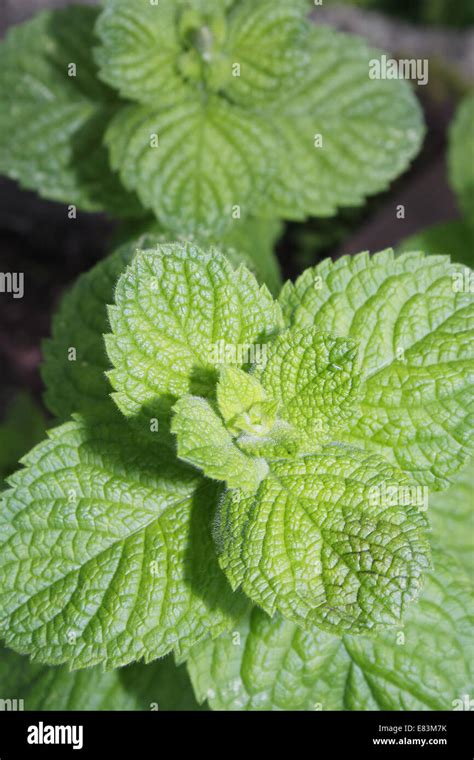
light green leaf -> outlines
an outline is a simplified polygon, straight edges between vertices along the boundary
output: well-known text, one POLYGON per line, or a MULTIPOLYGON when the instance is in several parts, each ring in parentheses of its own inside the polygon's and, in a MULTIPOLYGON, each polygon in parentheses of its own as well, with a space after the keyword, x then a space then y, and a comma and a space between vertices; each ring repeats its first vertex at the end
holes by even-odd
POLYGON ((326 446, 320 454, 273 462, 269 474, 255 494, 248 496, 239 491, 229 491, 220 503, 214 531, 221 565, 235 590, 238 586, 271 616, 277 611, 305 628, 316 625, 331 631, 349 631, 356 633, 398 623, 408 602, 419 594, 422 573, 428 564, 429 550, 425 533, 426 521, 419 508, 416 490, 407 478, 377 456, 342 446, 326 446))
POLYGON ((66 666, 52 667, 36 664, 10 650, 0 648, 0 704, 9 710, 11 703, 7 700, 22 700, 21 707, 26 711, 84 711, 113 710, 122 711, 158 709, 162 711, 171 710, 199 710, 184 666, 176 667, 171 656, 146 665, 139 664, 107 672, 98 667, 70 672, 66 666))
POLYGON ((448 160, 451 184, 457 193, 460 205, 469 224, 474 227, 474 91, 464 99, 458 110, 450 131, 450 143, 448 160))
POLYGON ((315 329, 352 339, 359 344, 359 365, 362 378, 362 414, 347 437, 350 442, 379 451, 422 484, 437 490, 445 487, 473 450, 473 409, 472 384, 474 377, 474 299, 470 289, 470 273, 444 256, 425 256, 421 253, 407 253, 395 258, 392 251, 388 250, 371 257, 366 253, 333 261, 326 260, 313 269, 308 269, 294 284, 286 283, 280 299, 288 323, 301 329, 312 325, 315 329))
POLYGON ((75 669, 102 663, 109 669, 143 658, 148 662, 173 650, 181 653, 203 637, 221 633, 230 622, 233 609, 244 602, 230 592, 216 561, 210 533, 217 488, 177 461, 173 453, 136 436, 113 408, 113 415, 79 418, 52 431, 49 439, 37 447, 22 461, 27 467, 10 478, 11 489, 4 494, 0 520, 0 633, 6 645, 21 653, 30 654, 39 662, 58 665, 67 661, 75 669))
POLYGON ((438 254, 445 252, 450 256, 453 262, 464 264, 472 269, 474 265, 474 229, 467 222, 460 220, 456 220, 433 225, 420 231, 409 238, 404 240, 396 247, 399 252, 423 251, 428 254, 438 254))
POLYGON ((80 276, 70 291, 66 295, 53 319, 52 337, 43 343, 42 377, 46 386, 45 401, 50 411, 62 419, 66 419, 75 412, 92 412, 106 402, 111 389, 106 377, 106 372, 110 367, 105 348, 103 335, 109 328, 107 304, 111 303, 118 278, 132 259, 138 249, 155 246, 164 239, 157 233, 136 238, 119 248, 86 273, 80 276))
POLYGON ((227 364, 242 366, 251 363, 259 348, 281 327, 281 313, 266 287, 259 287, 253 275, 242 267, 235 271, 226 259, 214 249, 205 253, 189 243, 160 246, 154 251, 141 251, 120 279, 116 291, 116 305, 109 310, 113 335, 107 337, 107 350, 115 368, 109 375, 116 392, 113 396, 121 410, 127 417, 166 418, 171 407, 180 396, 189 394, 205 397, 213 396, 220 366, 227 364))
POLYGON ((220 412, 227 426, 231 428, 235 417, 249 411, 253 405, 266 400, 266 395, 262 385, 254 375, 245 372, 237 367, 228 366, 222 369, 217 387, 217 400, 220 412))
POLYGON ((380 51, 370 50, 362 39, 337 32, 329 27, 315 26, 309 34, 307 67, 298 84, 289 91, 282 89, 280 98, 273 103, 273 125, 279 144, 276 160, 280 160, 277 181, 272 181, 257 208, 257 213, 300 220, 310 216, 333 216, 338 208, 360 206, 366 197, 387 188, 391 180, 404 171, 419 150, 424 131, 421 111, 408 83, 394 80, 369 78, 370 61, 381 57, 380 51))
POLYGON ((356 367, 357 347, 354 341, 337 338, 311 329, 301 330, 296 329, 282 332, 268 348, 266 363, 255 370, 268 396, 278 402, 279 416, 298 431, 307 452, 316 451, 322 442, 330 438, 355 415, 359 381, 356 367))
POLYGON ((281 289, 282 283, 278 260, 274 252, 276 244, 283 232, 283 224, 280 220, 258 219, 249 217, 244 220, 233 220, 232 226, 221 236, 212 236, 196 241, 192 236, 176 235, 165 231, 157 222, 154 217, 150 217, 144 222, 124 222, 119 229, 117 237, 119 243, 135 243, 143 234, 155 235, 163 242, 173 243, 177 240, 183 241, 188 238, 191 243, 197 244, 203 249, 216 248, 228 258, 234 268, 244 264, 256 277, 261 284, 266 284, 272 294, 277 296, 281 289))
MULTIPOLYGON (((66 295, 53 319, 52 337, 43 343, 42 377, 46 386, 45 403, 53 414, 64 420, 74 413, 92 411, 103 404, 111 389, 105 374, 110 367, 104 344, 103 335, 110 329, 106 306, 113 301, 115 286, 119 277, 138 250, 155 247, 168 239, 168 235, 153 222, 145 235, 140 235, 135 227, 121 236, 126 242, 88 272, 80 276, 70 291, 66 295)), ((244 262, 262 273, 274 289, 278 289, 279 275, 271 260, 273 256, 271 250, 275 237, 280 233, 280 225, 259 220, 248 220, 230 233, 223 242, 222 248, 235 267, 244 262)), ((14 457, 13 466, 21 454, 39 440, 35 439, 14 457)))
POLYGON ((448 490, 442 493, 431 494, 429 498, 429 515, 434 537, 442 546, 450 551, 462 565, 466 573, 474 580, 474 463, 472 459, 465 468, 457 475, 448 490))
POLYGON ((240 488, 244 491, 254 492, 268 472, 268 467, 265 461, 248 457, 240 451, 220 418, 206 400, 198 397, 184 396, 178 400, 173 409, 174 413, 171 430, 178 438, 178 458, 201 469, 206 476, 226 482, 229 488, 240 488))
POLYGON ((0 95, 2 102, 0 117, 0 171, 19 182, 23 187, 36 190, 44 197, 75 205, 86 211, 107 210, 119 216, 139 216, 143 211, 135 195, 126 192, 110 170, 107 153, 102 144, 103 134, 118 105, 115 95, 97 80, 96 69, 92 61, 92 49, 95 42, 93 28, 98 11, 92 8, 77 6, 58 11, 40 13, 30 21, 12 29, 0 47, 0 95), (76 66, 75 75, 71 74, 71 64, 76 66))
POLYGON ((213 233, 222 234, 231 224, 235 215, 243 216, 253 210, 259 196, 267 185, 269 153, 274 147, 274 136, 267 122, 257 113, 249 113, 211 94, 205 101, 182 100, 165 109, 154 106, 131 105, 122 109, 112 121, 106 135, 112 167, 119 172, 123 183, 129 190, 136 191, 143 205, 153 211, 164 225, 180 234, 192 234, 205 237, 213 233))
POLYGON ((237 444, 241 450, 251 455, 272 459, 292 456, 299 450, 301 439, 300 432, 287 422, 279 418, 279 401, 275 400, 271 392, 267 395, 255 374, 249 374, 235 367, 225 367, 222 371, 217 387, 217 402, 229 432, 234 435, 237 444))
POLYGON ((335 637, 315 628, 306 632, 278 615, 271 619, 257 608, 234 626, 234 630, 213 641, 207 640, 193 648, 188 660, 188 668, 199 701, 207 700, 214 710, 393 710, 398 711, 459 709, 465 694, 472 694, 474 683, 473 660, 470 654, 472 635, 472 589, 451 557, 436 552, 434 570, 430 572, 420 602, 408 609, 404 627, 381 632, 371 637, 354 636, 335 637))

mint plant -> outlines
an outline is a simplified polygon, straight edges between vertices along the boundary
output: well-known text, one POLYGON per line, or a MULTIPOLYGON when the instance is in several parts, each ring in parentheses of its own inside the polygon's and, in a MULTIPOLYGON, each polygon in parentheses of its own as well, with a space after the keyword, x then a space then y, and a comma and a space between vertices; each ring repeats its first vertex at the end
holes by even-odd
POLYGON ((79 6, 40 15, 11 31, 0 49, 0 94, 4 105, 0 119, 0 171, 45 196, 87 211, 104 210, 117 217, 138 218, 149 209, 174 236, 192 233, 206 239, 248 215, 301 220, 310 215, 332 216, 339 207, 360 205, 367 196, 382 190, 406 167, 419 148, 423 132, 421 112, 407 82, 368 79, 367 73, 371 52, 363 41, 308 22, 305 14, 312 5, 305 0, 251 0, 199 2, 184 0, 105 0, 102 10, 79 6))
POLYGON ((217 250, 203 251, 191 244, 157 244, 128 258, 122 249, 114 256, 130 262, 116 284, 103 279, 106 261, 81 279, 60 309, 48 348, 44 374, 51 400, 61 386, 61 409, 81 409, 22 460, 25 467, 10 478, 0 511, 1 635, 7 646, 41 663, 82 669, 101 664, 110 670, 143 658, 147 663, 173 651, 178 661, 186 661, 197 696, 215 709, 373 709, 445 709, 469 684, 469 577, 439 544, 450 521, 437 510, 438 530, 431 553, 426 504, 419 492, 445 488, 472 454, 472 422, 469 392, 472 369, 472 295, 452 288, 458 269, 447 257, 385 252, 325 262, 284 287, 277 301, 242 264, 237 270, 217 250), (72 325, 80 358, 64 375, 51 371, 65 351, 64 318, 81 292, 84 306, 72 325), (99 355, 107 302, 113 301, 108 310, 111 331, 105 336, 113 395, 112 402, 99 355), (434 638, 429 656, 420 658, 419 626, 434 638), (397 680, 393 683, 391 658, 397 656, 397 680), (397 636, 407 637, 398 654, 397 636), (332 677, 341 686, 327 691, 332 677))
MULTIPOLYGON (((324 261, 282 287, 274 250, 284 220, 331 216, 386 188, 416 154, 424 132, 420 110, 407 82, 369 79, 369 60, 377 54, 361 40, 309 22, 307 0, 104 0, 100 9, 80 6, 42 14, 12 30, 0 47, 0 171, 47 198, 68 203, 68 211, 104 211, 122 221, 119 248, 76 282, 61 304, 44 347, 45 402, 55 420, 45 440, 35 446, 45 420, 27 405, 35 424, 30 438, 20 429, 13 456, 34 445, 0 495, 0 679, 5 695, 25 699, 27 709, 223 709, 360 710, 454 709, 472 689, 472 543, 468 534, 473 444, 472 378, 474 374, 472 273, 443 255, 425 256, 422 244, 397 257, 391 250, 324 261)), ((469 178, 463 158, 468 106, 453 131, 452 178, 469 215, 469 178)), ((15 414, 0 431, 1 441, 10 441, 15 414)), ((12 470, 11 456, 1 475, 12 470)))

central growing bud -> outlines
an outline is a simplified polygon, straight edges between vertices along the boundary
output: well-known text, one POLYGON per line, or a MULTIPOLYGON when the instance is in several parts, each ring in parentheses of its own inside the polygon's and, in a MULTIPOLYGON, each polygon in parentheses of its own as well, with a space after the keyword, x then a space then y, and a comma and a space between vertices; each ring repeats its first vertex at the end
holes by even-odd
POLYGON ((210 92, 216 92, 221 89, 231 76, 231 69, 230 62, 227 57, 222 51, 227 33, 226 21, 224 14, 218 12, 211 15, 191 8, 186 8, 182 13, 179 19, 179 33, 183 48, 178 64, 181 74, 191 82, 204 85, 210 92))

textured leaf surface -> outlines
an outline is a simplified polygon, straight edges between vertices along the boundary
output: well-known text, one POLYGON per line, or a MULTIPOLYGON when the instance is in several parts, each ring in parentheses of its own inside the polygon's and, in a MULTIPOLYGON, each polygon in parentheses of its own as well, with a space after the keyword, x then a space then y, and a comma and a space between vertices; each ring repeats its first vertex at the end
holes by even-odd
POLYGON ((191 3, 181 0, 164 0, 154 5, 138 0, 107 0, 96 29, 102 44, 96 51, 101 78, 127 98, 146 104, 157 100, 162 108, 192 95, 192 88, 207 86, 210 91, 224 90, 227 98, 246 105, 254 105, 280 94, 283 87, 289 88, 304 71, 307 58, 301 51, 308 29, 302 18, 309 4, 304 0, 279 0, 277 5, 270 0, 260 1, 257 5, 250 0, 234 3, 221 0, 201 0, 191 3), (240 64, 239 76, 232 76, 234 63, 240 64), (232 6, 230 13, 225 17, 226 7, 232 6))
POLYGON ((205 635, 216 635, 227 627, 233 607, 239 606, 239 598, 232 595, 218 566, 211 539, 212 514, 216 496, 213 483, 204 482, 161 447, 142 443, 115 411, 109 419, 80 419, 51 431, 49 440, 39 445, 23 460, 26 467, 10 479, 11 489, 5 493, 0 518, 1 634, 8 646, 19 652, 32 654, 37 661, 56 665, 68 661, 75 669, 102 662, 110 669, 144 657, 147 662, 174 649, 180 653, 205 635))
POLYGON ((315 451, 321 443, 354 416, 358 391, 358 377, 356 367, 357 346, 353 341, 337 338, 309 329, 303 331, 290 329, 279 335, 269 347, 267 363, 258 369, 256 373, 269 396, 279 403, 279 415, 297 430, 304 441, 307 452, 315 451))
POLYGON ((221 233, 232 223, 233 216, 237 211, 243 215, 252 211, 267 182, 269 151, 273 151, 274 139, 269 125, 257 113, 251 113, 211 95, 205 102, 181 101, 164 110, 156 107, 132 105, 122 109, 112 121, 106 136, 112 167, 119 172, 123 183, 130 190, 136 191, 143 205, 152 210, 163 224, 180 234, 187 233, 203 236, 216 232, 221 233))
POLYGON ((452 484, 446 492, 431 494, 429 498, 429 515, 434 537, 441 545, 450 551, 462 565, 466 573, 474 580, 474 463, 472 459, 455 478, 452 484))
POLYGON ((280 97, 273 105, 273 122, 279 144, 277 159, 281 160, 276 181, 272 181, 259 206, 260 213, 301 220, 309 216, 332 216, 339 207, 352 207, 361 205, 366 197, 387 188, 392 179, 405 170, 419 150, 423 133, 423 123, 420 109, 408 83, 399 81, 369 79, 369 61, 382 55, 379 51, 369 50, 363 40, 320 26, 312 29, 309 35, 307 66, 297 85, 288 92, 282 88, 280 97))
POLYGON ((418 594, 422 572, 428 563, 429 552, 425 535, 426 521, 417 507, 405 477, 377 456, 340 446, 327 446, 320 454, 273 463, 269 474, 254 495, 246 496, 240 491, 229 491, 220 503, 215 532, 221 565, 234 588, 241 586, 245 593, 269 614, 279 611, 286 617, 306 627, 317 625, 329 630, 358 632, 398 622, 407 602, 418 594))
POLYGON ((309 4, 301 0, 285 0, 275 3, 271 0, 260 0, 259 4, 251 0, 246 0, 237 4, 230 18, 229 34, 226 47, 229 63, 240 63, 240 75, 229 79, 225 89, 226 94, 235 102, 250 106, 268 103, 281 96, 282 91, 291 92, 298 80, 307 73, 309 60, 306 44, 309 28, 302 15, 309 4))
POLYGON ((272 619, 256 607, 230 632, 213 641, 206 640, 193 649, 188 660, 188 667, 198 699, 207 700, 214 710, 451 710, 463 695, 472 693, 474 678, 472 652, 472 590, 453 559, 436 552, 434 570, 430 573, 420 602, 408 609, 404 628, 386 630, 368 638, 362 636, 337 638, 318 629, 306 631, 278 616, 272 619))
POLYGON ((451 183, 458 195, 459 202, 468 222, 474 227, 474 93, 471 93, 462 103, 457 113, 450 132, 449 165, 451 183))
POLYGON ((443 256, 425 256, 421 253, 406 253, 395 259, 391 250, 370 257, 366 254, 342 258, 334 263, 328 260, 305 272, 294 284, 288 283, 282 291, 281 302, 288 323, 301 328, 311 325, 318 330, 353 339, 359 346, 359 364, 363 382, 362 391, 361 417, 352 429, 349 440, 362 447, 369 445, 390 459, 419 482, 437 489, 444 488, 472 451, 473 411, 472 384, 474 377, 474 297, 463 284, 464 269, 443 256))
MULTIPOLYGON (((106 306, 113 301, 117 280, 138 250, 151 248, 167 241, 167 234, 161 230, 155 222, 146 234, 140 236, 135 228, 123 236, 128 241, 86 273, 80 276, 70 291, 63 299, 53 319, 52 337, 43 343, 42 377, 46 386, 45 401, 51 412, 61 419, 67 419, 72 413, 92 411, 103 404, 105 398, 110 392, 110 386, 105 374, 110 367, 104 344, 103 335, 110 329, 106 306), (69 360, 71 349, 75 349, 75 360, 69 360)), ((222 248, 234 266, 244 263, 256 271, 276 291, 279 286, 280 277, 272 252, 273 242, 280 232, 280 225, 259 220, 248 220, 229 232, 222 242, 222 248)), ((26 445, 13 460, 14 465, 20 456, 30 446, 26 445)))
POLYGON ((66 666, 50 667, 36 664, 10 650, 0 648, 0 700, 23 700, 23 707, 25 711, 142 710, 197 710, 201 709, 196 702, 185 668, 175 666, 171 656, 147 665, 134 665, 108 672, 98 667, 70 672, 66 666))
MULTIPOLYGON (((197 240, 189 239, 203 249, 216 248, 227 257, 236 269, 242 263, 255 275, 261 284, 266 284, 273 295, 278 295, 281 289, 282 281, 278 261, 274 251, 277 242, 283 233, 283 225, 282 221, 249 217, 244 220, 234 220, 230 228, 221 236, 212 236, 197 240)), ((154 217, 150 216, 146 221, 132 222, 123 222, 117 236, 118 244, 133 243, 145 234, 155 235, 160 238, 167 236, 162 242, 173 243, 176 239, 176 235, 165 231, 158 223, 154 217)), ((178 240, 184 240, 185 236, 179 236, 178 240)))
POLYGON ((181 51, 177 25, 178 4, 175 0, 163 0, 153 5, 142 0, 106 0, 104 9, 100 16, 96 26, 96 32, 102 44, 95 49, 95 57, 100 68, 100 78, 116 89, 126 98, 146 103, 158 98, 164 104, 175 101, 177 93, 186 92, 183 79, 180 75, 177 65, 177 59, 181 51))
POLYGON ((176 434, 178 442, 178 458, 203 470, 204 474, 213 479, 225 481, 230 488, 240 488, 246 491, 254 491, 268 471, 265 461, 246 457, 236 445, 220 417, 206 400, 198 397, 185 396, 178 400, 173 410, 172 432, 176 434))
POLYGON ((461 219, 434 225, 422 230, 399 244, 396 248, 401 252, 423 251, 429 254, 438 254, 445 253, 449 255, 453 262, 464 264, 472 269, 474 265, 474 229, 466 222, 461 219))
POLYGON ((107 125, 117 108, 116 96, 97 80, 96 69, 92 61, 92 49, 95 42, 93 27, 98 14, 96 9, 85 7, 72 7, 63 10, 38 14, 33 20, 12 29, 0 47, 0 95, 2 102, 0 117, 0 170, 26 188, 35 190, 45 197, 75 205, 87 211, 106 209, 119 216, 139 216, 143 211, 136 197, 125 191, 109 168, 108 155, 101 142, 107 125), (68 66, 76 65, 76 76, 70 76, 68 66))
POLYGON ((220 348, 230 347, 236 365, 248 363, 249 348, 254 344, 265 342, 281 324, 281 311, 265 287, 259 287, 254 277, 243 266, 236 271, 218 251, 203 252, 190 244, 175 244, 140 253, 120 279, 116 291, 116 305, 109 310, 113 335, 107 338, 108 354, 115 368, 110 374, 117 404, 126 416, 135 417, 142 411, 148 417, 163 417, 177 398, 188 393, 205 397, 213 394, 217 380, 217 368, 227 360, 220 348))
POLYGON ((225 9, 223 3, 188 4, 166 0, 154 7, 144 7, 140 0, 108 0, 97 25, 102 45, 97 51, 102 78, 137 103, 121 111, 109 128, 107 138, 113 167, 118 170, 126 187, 137 192, 143 204, 169 226, 181 232, 205 233, 224 230, 230 223, 237 205, 242 213, 295 219, 333 215, 339 207, 360 205, 367 196, 386 188, 392 179, 405 169, 420 147, 423 131, 421 112, 406 81, 374 80, 369 77, 369 61, 381 54, 369 50, 362 40, 311 24, 303 18, 309 2, 241 0, 225 9), (317 144, 316 135, 322 135, 323 145, 317 144))

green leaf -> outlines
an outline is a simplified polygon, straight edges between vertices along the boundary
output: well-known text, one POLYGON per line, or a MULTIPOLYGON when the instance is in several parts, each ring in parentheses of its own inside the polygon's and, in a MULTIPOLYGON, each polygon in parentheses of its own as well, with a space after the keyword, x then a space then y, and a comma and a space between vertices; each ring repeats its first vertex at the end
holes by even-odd
POLYGON ((438 254, 445 252, 450 256, 453 262, 464 264, 472 269, 474 265, 474 230, 466 221, 456 220, 433 225, 420 231, 409 238, 402 241, 397 247, 400 252, 423 251, 428 254, 438 254))
POLYGON ((12 488, 4 494, 0 519, 0 633, 7 646, 47 664, 69 663, 75 669, 102 663, 109 669, 143 658, 148 662, 173 650, 181 653, 203 637, 223 632, 231 620, 232 611, 244 603, 231 593, 218 566, 211 538, 212 506, 216 500, 216 487, 183 465, 166 449, 138 438, 113 408, 111 415, 77 419, 50 432, 50 438, 34 449, 23 461, 26 467, 8 480, 12 488))
POLYGON ((339 207, 360 205, 367 196, 384 189, 407 166, 420 147, 423 130, 421 111, 407 82, 370 79, 369 63, 379 52, 369 50, 363 41, 310 23, 303 18, 309 2, 263 0, 257 4, 244 0, 225 9, 223 3, 191 4, 166 0, 154 7, 146 7, 138 0, 108 0, 97 26, 103 45, 97 51, 102 78, 136 103, 121 110, 112 123, 106 135, 113 168, 119 171, 125 187, 137 192, 143 204, 170 228, 195 234, 222 233, 237 213, 296 219, 333 215, 339 207), (316 135, 322 135, 323 146, 317 145, 316 135))
POLYGON ((0 700, 23 700, 23 709, 27 711, 39 711, 62 710, 66 711, 103 710, 131 710, 136 709, 133 695, 127 692, 121 683, 120 671, 116 671, 104 673, 100 668, 93 668, 82 671, 70 672, 67 667, 52 668, 30 662, 27 658, 5 649, 0 649, 0 679, 1 685, 0 700))
POLYGON ((155 246, 163 240, 163 235, 156 233, 146 235, 124 244, 86 273, 80 276, 72 288, 66 295, 53 319, 52 337, 43 343, 42 377, 46 386, 45 401, 51 412, 63 420, 76 412, 92 412, 106 402, 111 389, 106 377, 106 372, 110 367, 105 348, 103 335, 109 328, 107 305, 112 301, 116 282, 139 248, 155 246))
MULTIPOLYGON (((138 250, 153 248, 170 238, 154 221, 144 236, 132 227, 121 236, 126 242, 88 272, 80 276, 70 291, 66 295, 53 319, 52 337, 43 343, 42 377, 46 387, 45 402, 50 411, 63 421, 76 412, 93 412, 96 407, 102 405, 110 392, 110 386, 105 374, 110 367, 104 344, 103 335, 110 329, 106 306, 113 301, 117 280, 138 250)), ((261 272, 263 277, 277 291, 279 280, 278 271, 273 262, 272 245, 280 230, 280 225, 259 220, 248 220, 230 232, 222 242, 222 248, 234 266, 244 263, 261 272)), ((15 466, 19 457, 40 438, 25 446, 11 462, 15 466)))
POLYGON ((250 374, 234 367, 225 367, 221 373, 217 389, 217 404, 229 431, 233 435, 239 448, 246 453, 271 459, 293 456, 300 449, 301 437, 300 432, 289 423, 279 418, 279 401, 275 399, 271 392, 267 394, 255 374, 250 374))
POLYGON ((130 190, 136 191, 143 205, 152 210, 164 225, 180 234, 191 234, 202 237, 215 233, 222 234, 231 224, 235 215, 243 216, 253 210, 267 183, 269 152, 273 152, 274 138, 269 125, 259 114, 247 112, 211 94, 204 102, 190 100, 180 101, 165 109, 154 106, 131 105, 122 109, 112 121, 106 135, 112 168, 119 172, 123 184, 130 190))
MULTIPOLYGON (((243 264, 253 273, 261 284, 266 284, 272 294, 277 296, 280 291, 282 283, 278 260, 274 252, 276 244, 283 232, 283 225, 281 221, 249 217, 244 220, 234 220, 232 226, 221 236, 214 235, 198 241, 190 237, 190 242, 197 243, 203 249, 216 248, 224 254, 235 268, 243 264)), ((145 222, 123 222, 115 238, 119 244, 134 243, 145 234, 157 236, 163 242, 171 243, 180 240, 186 240, 186 236, 176 236, 167 232, 159 225, 154 217, 149 217, 145 222)))
POLYGON ((259 287, 253 275, 242 267, 235 271, 226 259, 215 250, 204 252, 189 243, 160 246, 155 250, 140 252, 120 279, 116 291, 116 306, 111 307, 109 315, 113 333, 106 341, 109 356, 115 368, 110 374, 117 404, 126 417, 167 418, 171 407, 180 396, 189 394, 205 397, 214 396, 219 366, 230 363, 239 366, 247 365, 281 325, 281 312, 265 286, 259 287))
POLYGON ((227 426, 231 429, 234 418, 241 415, 250 410, 253 405, 263 401, 267 398, 262 385, 256 377, 236 367, 229 366, 222 369, 217 387, 217 400, 220 412, 227 426))
POLYGON ((201 469, 208 477, 227 482, 228 488, 240 488, 244 491, 255 491, 262 479, 266 476, 268 469, 266 462, 245 456, 236 445, 221 419, 206 400, 198 397, 184 396, 178 401, 173 410, 172 432, 178 436, 178 458, 201 469))
POLYGON ((329 439, 355 415, 359 381, 356 370, 357 347, 354 341, 337 338, 311 329, 301 330, 296 329, 283 332, 269 345, 266 363, 255 370, 268 396, 278 402, 279 416, 298 431, 307 452, 316 451, 321 443, 329 439))
POLYGON ((458 110, 450 131, 450 140, 448 160, 451 183, 457 194, 459 202, 468 223, 473 227, 474 223, 474 92, 465 98, 458 110))
POLYGON ((407 478, 377 456, 341 446, 326 446, 320 454, 273 462, 269 474, 255 494, 248 496, 237 490, 229 491, 220 503, 215 528, 220 563, 235 590, 238 586, 271 616, 277 611, 305 628, 316 625, 331 631, 350 631, 354 633, 398 623, 407 603, 419 593, 422 572, 428 563, 429 551, 425 535, 426 521, 418 507, 416 490, 407 478))
POLYGON ((337 32, 329 27, 315 26, 308 35, 308 58, 306 70, 295 87, 281 90, 281 96, 272 105, 271 119, 279 144, 275 162, 279 160, 278 179, 272 181, 257 208, 257 213, 299 220, 312 216, 324 217, 335 215, 337 208, 360 206, 368 196, 386 189, 394 178, 404 171, 419 150, 424 131, 421 111, 408 83, 394 80, 370 79, 368 62, 381 56, 380 51, 370 50, 362 39, 337 32))
POLYGON ((186 92, 183 80, 178 71, 177 62, 181 49, 177 26, 178 4, 175 0, 162 0, 156 4, 139 0, 106 0, 104 9, 100 15, 95 29, 102 44, 95 49, 95 57, 100 69, 100 78, 117 90, 124 98, 147 103, 159 98, 161 104, 173 103, 182 91, 186 92))
POLYGON ((208 706, 199 706, 194 696, 193 690, 185 666, 176 666, 172 656, 168 656, 163 659, 158 660, 148 664, 138 663, 124 668, 118 671, 121 683, 133 697, 138 709, 142 710, 163 711, 198 711, 207 710, 208 706))
POLYGON ((291 92, 299 79, 307 73, 309 60, 306 45, 309 27, 304 20, 304 13, 309 3, 299 0, 283 0, 275 4, 272 0, 260 0, 259 4, 251 0, 244 0, 236 5, 230 17, 229 32, 226 47, 229 70, 234 62, 240 65, 239 76, 228 77, 225 88, 226 95, 237 103, 247 106, 257 106, 270 103, 276 98, 280 98, 282 91, 291 92))
POLYGON ((207 700, 214 710, 393 710, 398 711, 459 709, 465 694, 472 694, 474 675, 470 647, 472 639, 472 588, 449 556, 436 552, 434 570, 430 573, 420 602, 408 609, 404 627, 381 632, 369 638, 360 636, 337 638, 315 628, 307 632, 279 616, 271 619, 257 608, 234 626, 234 630, 213 641, 207 640, 192 649, 187 665, 199 701, 207 700))
POLYGON ((16 469, 18 461, 23 454, 43 438, 46 426, 46 420, 41 410, 27 393, 22 392, 17 395, 7 408, 5 418, 0 425, 0 488, 4 487, 2 481, 16 469))
POLYGON ((474 463, 472 459, 468 464, 456 477, 448 490, 442 493, 431 494, 429 500, 429 516, 435 540, 452 553, 462 565, 466 573, 474 580, 474 463))
POLYGON ((107 210, 119 216, 139 216, 143 211, 135 196, 126 192, 110 170, 107 153, 101 142, 108 123, 118 107, 116 96, 98 81, 92 58, 92 49, 95 42, 93 30, 98 11, 92 8, 77 6, 58 11, 41 13, 26 23, 13 28, 0 46, 0 95, 2 102, 0 117, 0 171, 19 182, 24 188, 36 190, 44 197, 75 205, 86 211, 107 210), (71 74, 70 64, 76 65, 75 76, 71 74))
POLYGON ((127 98, 147 105, 157 100, 162 107, 175 104, 178 100, 193 97, 193 89, 206 87, 212 91, 224 91, 229 100, 251 106, 280 94, 282 87, 291 87, 303 71, 306 58, 301 52, 308 26, 303 22, 303 15, 308 6, 307 0, 280 0, 277 8, 271 0, 264 0, 257 5, 249 0, 233 4, 227 0, 201 0, 192 3, 185 0, 162 0, 155 5, 139 0, 108 0, 95 28, 102 44, 96 51, 96 59, 100 67, 100 77, 127 98), (241 72, 233 76, 234 63, 240 64, 241 72), (231 9, 226 18, 225 11, 232 5, 231 9))
POLYGON ((10 707, 8 700, 22 700, 21 707, 26 711, 81 711, 116 710, 121 711, 158 709, 163 710, 199 710, 185 668, 175 666, 171 657, 146 665, 139 664, 105 673, 100 667, 70 672, 66 666, 50 667, 34 663, 10 650, 0 648, 0 705, 5 699, 5 710, 10 707))
POLYGON ((333 261, 326 260, 313 269, 308 269, 294 284, 286 283, 280 298, 287 323, 302 329, 311 326, 318 330, 352 339, 359 344, 359 365, 362 378, 362 414, 346 437, 352 443, 379 451, 422 484, 437 490, 446 487, 473 450, 473 403, 471 387, 474 369, 473 295, 470 291, 469 271, 450 263, 449 257, 407 253, 395 258, 392 251, 388 250, 370 257, 366 253, 333 261))

